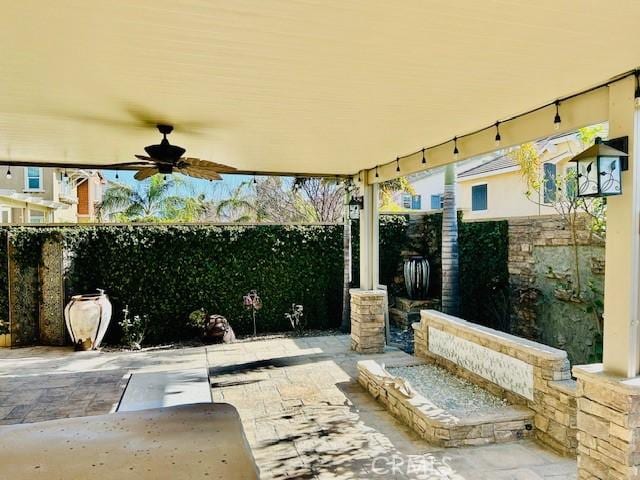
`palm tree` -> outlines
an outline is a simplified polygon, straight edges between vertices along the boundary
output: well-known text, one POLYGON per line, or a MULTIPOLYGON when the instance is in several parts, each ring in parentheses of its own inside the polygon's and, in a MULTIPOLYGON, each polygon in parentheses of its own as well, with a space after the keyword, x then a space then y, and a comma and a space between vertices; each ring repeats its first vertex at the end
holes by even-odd
POLYGON ((147 180, 134 186, 119 182, 110 182, 104 194, 103 199, 98 208, 100 218, 107 218, 118 221, 151 221, 164 218, 168 206, 176 203, 176 197, 170 194, 177 181, 171 177, 165 180, 164 176, 156 175, 147 180))
POLYGON ((216 207, 216 216, 224 221, 239 222, 261 221, 262 217, 255 203, 255 196, 251 191, 251 183, 248 181, 243 181, 230 192, 230 196, 220 201, 216 207))
POLYGON ((443 200, 442 241, 442 309, 445 314, 458 315, 460 310, 459 287, 458 229, 455 192, 456 188, 456 176, 454 164, 448 164, 445 170, 445 182, 443 200))

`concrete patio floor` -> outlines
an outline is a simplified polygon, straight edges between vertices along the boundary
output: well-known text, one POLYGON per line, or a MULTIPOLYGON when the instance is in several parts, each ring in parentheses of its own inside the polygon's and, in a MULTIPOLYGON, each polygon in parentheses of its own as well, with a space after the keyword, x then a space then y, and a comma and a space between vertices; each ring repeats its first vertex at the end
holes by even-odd
POLYGON ((531 441, 458 449, 441 449, 422 441, 414 433, 392 417, 359 386, 355 378, 357 360, 375 358, 395 364, 410 360, 411 356, 392 348, 382 355, 360 355, 349 351, 349 336, 284 338, 205 347, 139 352, 75 353, 67 349, 40 347, 16 350, 0 350, 0 422, 4 424, 33 422, 41 420, 108 413, 114 409, 130 374, 143 371, 163 371, 196 368, 208 362, 214 401, 230 402, 238 409, 255 458, 264 479, 306 478, 313 479, 357 479, 394 478, 478 480, 527 480, 576 478, 575 460, 561 457, 531 441))

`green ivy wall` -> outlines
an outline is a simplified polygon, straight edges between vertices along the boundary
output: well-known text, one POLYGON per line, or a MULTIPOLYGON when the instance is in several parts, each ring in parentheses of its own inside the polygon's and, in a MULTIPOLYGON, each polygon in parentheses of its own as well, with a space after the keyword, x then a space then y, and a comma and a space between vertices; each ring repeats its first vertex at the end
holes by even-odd
POLYGON ((263 332, 289 330, 290 326, 284 316, 293 303, 303 304, 309 328, 330 328, 338 326, 341 312, 342 272, 342 225, 287 226, 273 225, 251 226, 180 226, 151 225, 147 226, 92 226, 51 228, 23 227, 10 230, 16 261, 25 267, 38 266, 44 240, 59 235, 71 259, 66 281, 67 295, 92 292, 97 288, 105 289, 114 305, 114 315, 106 340, 114 344, 121 339, 117 323, 122 317, 122 310, 127 304, 132 315, 148 315, 150 320, 147 342, 160 343, 190 338, 195 333, 186 326, 189 313, 199 307, 226 316, 239 334, 252 332, 251 314, 243 308, 242 295, 255 288, 262 297, 264 306, 258 315, 258 331, 263 332))

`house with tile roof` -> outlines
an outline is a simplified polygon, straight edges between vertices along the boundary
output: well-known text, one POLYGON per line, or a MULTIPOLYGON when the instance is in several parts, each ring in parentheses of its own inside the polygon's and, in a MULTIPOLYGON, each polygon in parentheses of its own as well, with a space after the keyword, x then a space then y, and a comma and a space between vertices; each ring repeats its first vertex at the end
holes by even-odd
MULTIPOLYGON (((547 188, 534 198, 526 198, 527 186, 520 167, 506 150, 461 162, 456 165, 457 177, 456 195, 458 209, 463 211, 466 220, 544 215, 557 213, 552 206, 553 196, 556 189, 556 179, 565 177, 569 168, 576 168, 568 161, 575 155, 584 149, 576 133, 571 133, 542 140, 534 143, 540 159, 540 178, 544 178, 547 188)), ((394 195, 395 202, 407 212, 420 212, 439 211, 442 207, 442 194, 444 190, 444 169, 436 169, 414 174, 407 178, 415 191, 414 193, 398 192, 394 195)))
POLYGON ((535 144, 540 160, 540 178, 544 180, 545 186, 531 198, 527 198, 527 186, 520 167, 507 152, 491 160, 458 172, 457 177, 458 186, 457 195, 458 208, 464 212, 464 218, 468 220, 545 215, 557 213, 552 205, 557 191, 556 178, 566 177, 569 169, 576 167, 568 161, 584 149, 576 133, 544 139, 535 144))

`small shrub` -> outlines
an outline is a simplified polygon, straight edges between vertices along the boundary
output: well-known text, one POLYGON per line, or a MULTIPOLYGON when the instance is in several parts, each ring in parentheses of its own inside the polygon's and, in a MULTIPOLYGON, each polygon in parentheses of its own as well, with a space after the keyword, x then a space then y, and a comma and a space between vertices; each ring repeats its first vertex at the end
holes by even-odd
POLYGON ((188 326, 190 326, 197 330, 201 333, 203 332, 206 324, 207 316, 205 309, 201 308, 194 311, 189 314, 188 319, 188 326))
POLYGON ((306 326, 306 320, 304 320, 303 305, 298 305, 294 303, 291 307, 291 311, 284 314, 286 319, 287 318, 290 323, 292 327, 297 333, 301 334, 305 330, 306 326))
POLYGON ((141 349, 143 341, 147 331, 147 327, 149 322, 148 315, 135 315, 131 320, 130 313, 127 306, 123 311, 123 320, 119 323, 122 333, 122 341, 124 345, 137 350, 141 349))

